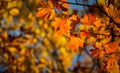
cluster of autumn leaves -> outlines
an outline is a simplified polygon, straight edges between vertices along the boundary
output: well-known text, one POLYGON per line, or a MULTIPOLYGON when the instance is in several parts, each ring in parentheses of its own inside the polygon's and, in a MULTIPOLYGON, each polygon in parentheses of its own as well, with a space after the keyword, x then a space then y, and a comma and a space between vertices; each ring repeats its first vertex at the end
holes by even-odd
MULTIPOLYGON (((51 21, 37 20, 35 16, 36 12, 36 8, 40 5, 41 0, 1 0, 0 3, 0 45, 0 72, 13 73, 18 73, 16 72, 25 73, 44 73, 42 72, 54 73, 52 72, 58 73, 63 70, 64 72, 68 72, 68 69, 66 69, 70 66, 72 57, 75 53, 68 52, 70 51, 62 46, 65 46, 67 42, 67 41, 64 36, 60 37, 54 32, 52 23, 51 21), (59 38, 59 42, 58 40, 59 38)), ((49 15, 48 13, 48 17, 49 19, 49 15)), ((45 10, 46 12, 48 11, 46 10, 45 10)))
POLYGON ((83 49, 89 44, 91 44, 92 49, 91 51, 91 55, 96 57, 97 58, 102 60, 102 67, 104 67, 105 66, 108 72, 109 71, 110 73, 111 69, 113 72, 113 67, 115 67, 117 71, 118 73, 119 71, 119 67, 118 62, 120 59, 120 53, 119 55, 120 49, 120 45, 119 47, 120 41, 120 28, 116 26, 113 22, 109 22, 111 21, 110 17, 117 22, 119 22, 119 17, 117 17, 117 13, 119 16, 119 12, 116 11, 119 11, 114 5, 110 4, 109 7, 104 7, 104 11, 109 15, 109 17, 107 16, 99 17, 101 16, 94 15, 90 13, 86 14, 81 18, 78 14, 71 14, 70 16, 67 9, 69 5, 66 0, 49 0, 46 2, 42 1, 40 5, 42 6, 39 8, 38 9, 38 13, 37 11, 36 17, 38 17, 41 19, 39 20, 49 21, 53 21, 53 25, 56 33, 60 36, 64 35, 69 41, 66 47, 66 48, 70 47, 73 50, 83 49), (58 10, 60 12, 55 12, 58 10))
MULTIPOLYGON (((100 61, 101 69, 99 70, 106 70, 110 72, 111 73, 119 73, 120 48, 119 43, 120 45, 120 29, 116 24, 116 23, 120 23, 120 13, 119 9, 120 10, 117 6, 119 6, 119 1, 118 4, 117 4, 110 3, 109 5, 101 7, 101 13, 103 12, 102 16, 99 15, 99 13, 94 14, 90 13, 86 14, 82 17, 81 17, 76 13, 69 13, 70 5, 67 1, 68 0, 49 0, 45 1, 39 0, 28 0, 30 1, 22 0, 1 0, 0 3, 0 20, 0 72, 4 72, 3 69, 4 71, 13 73, 20 72, 20 73, 27 72, 39 73, 44 71, 50 73, 54 72, 58 73, 60 72, 62 73, 62 70, 66 70, 64 72, 68 73, 68 67, 71 66, 71 61, 73 57, 76 53, 75 51, 80 52, 78 51, 85 50, 86 45, 90 45, 92 49, 90 51, 90 55, 100 61), (35 11, 35 7, 36 9, 39 6, 37 14, 35 11), (104 15, 104 13, 107 13, 107 16, 104 15), (39 20, 36 19, 38 16, 39 20), (70 49, 73 51, 75 52, 71 52, 70 49), (36 17, 35 16, 36 13, 36 17)), ((102 0, 98 0, 99 4, 103 4, 102 0)), ((115 0, 115 3, 117 3, 118 0, 115 0)), ((109 0, 107 1, 111 1, 113 0, 109 0)), ((99 7, 98 10, 99 12, 99 7)))

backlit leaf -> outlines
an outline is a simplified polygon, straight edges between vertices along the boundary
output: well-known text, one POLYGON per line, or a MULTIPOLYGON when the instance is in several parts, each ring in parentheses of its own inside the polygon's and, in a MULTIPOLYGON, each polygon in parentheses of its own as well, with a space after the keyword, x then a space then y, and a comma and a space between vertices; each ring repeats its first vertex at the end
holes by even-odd
POLYGON ((36 16, 37 17, 45 19, 49 19, 49 20, 54 18, 55 16, 55 12, 53 8, 39 8, 37 13, 36 16))
POLYGON ((120 42, 120 41, 117 41, 109 43, 105 45, 104 45, 106 53, 111 54, 109 53, 114 53, 118 48, 118 46, 120 42))
POLYGON ((71 36, 70 39, 70 41, 67 45, 67 47, 71 47, 72 50, 75 50, 79 48, 79 47, 83 48, 84 46, 84 41, 79 38, 80 37, 71 36))
POLYGON ((85 25, 89 25, 93 24, 96 19, 96 17, 89 13, 89 14, 84 16, 82 20, 81 18, 82 23, 85 25))

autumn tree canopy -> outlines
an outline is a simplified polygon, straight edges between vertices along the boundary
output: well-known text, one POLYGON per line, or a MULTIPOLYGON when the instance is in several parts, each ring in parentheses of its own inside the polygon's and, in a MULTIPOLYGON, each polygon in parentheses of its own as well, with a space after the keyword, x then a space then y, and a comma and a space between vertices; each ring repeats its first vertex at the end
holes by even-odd
POLYGON ((29 73, 70 73, 93 73, 97 72, 98 73, 119 73, 120 71, 120 0, 94 0, 94 4, 90 4, 88 3, 92 0, 76 0, 72 2, 68 0, 29 0, 31 1, 23 0, 1 0, 0 3, 0 26, 1 24, 0 31, 0 63, 1 67, 0 68, 0 72, 15 73, 19 72, 22 73, 26 72, 29 73), (73 66, 72 70, 68 68, 72 65, 72 60, 77 53, 78 57, 77 59, 81 56, 83 52, 85 52, 92 62, 92 66, 88 66, 91 62, 89 63, 85 61, 89 59, 85 55, 85 60, 82 62, 76 59, 77 63, 73 66), (84 9, 80 11, 79 10, 75 10, 71 8, 71 5, 83 6, 84 9), (87 49, 86 46, 90 46, 91 49, 87 49))

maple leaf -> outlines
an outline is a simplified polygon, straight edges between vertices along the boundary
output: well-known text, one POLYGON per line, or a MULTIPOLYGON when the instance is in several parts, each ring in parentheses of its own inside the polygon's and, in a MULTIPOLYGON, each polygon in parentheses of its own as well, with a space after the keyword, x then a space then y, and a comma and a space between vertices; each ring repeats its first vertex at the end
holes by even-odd
POLYGON ((82 20, 81 18, 81 20, 84 25, 89 25, 93 24, 96 19, 95 15, 94 17, 90 12, 89 14, 84 16, 82 20))
POLYGON ((64 34, 68 36, 70 36, 69 31, 71 29, 70 24, 66 23, 67 19, 65 18, 55 18, 55 21, 53 25, 54 25, 55 31, 56 32, 60 35, 64 34))
POLYGON ((120 41, 118 40, 119 41, 111 42, 109 43, 104 45, 106 53, 111 54, 109 53, 113 53, 118 49, 120 41))
POLYGON ((80 21, 80 17, 77 15, 72 15, 68 20, 68 24, 70 21, 70 25, 71 29, 70 32, 73 33, 75 32, 75 28, 76 26, 80 21))
POLYGON ((104 61, 107 62, 106 67, 107 71, 110 72, 112 66, 114 66, 116 62, 116 59, 112 58, 105 58, 104 61))
POLYGON ((48 19, 49 20, 54 18, 55 16, 55 12, 53 7, 51 6, 46 2, 41 2, 42 6, 41 8, 38 8, 38 12, 36 13, 36 17, 40 17, 39 18, 47 20, 48 19), (43 5, 44 3, 45 5, 43 7, 43 5), (43 3, 43 4, 42 4, 42 3, 43 3))
POLYGON ((80 36, 82 37, 85 36, 89 38, 90 37, 90 33, 88 32, 87 32, 83 31, 85 32, 80 32, 80 36))
POLYGON ((97 29, 104 25, 101 20, 102 19, 96 18, 96 22, 95 20, 94 24, 97 29))
POLYGON ((68 43, 66 47, 71 47, 72 50, 75 50, 79 48, 79 47, 83 48, 84 44, 84 41, 79 38, 80 37, 71 36, 70 38, 70 42, 68 43))
POLYGON ((55 12, 53 8, 41 8, 37 9, 39 10, 36 15, 36 17, 39 17, 43 19, 49 19, 49 20, 54 18, 55 16, 55 12))
POLYGON ((67 2, 67 0, 60 0, 59 3, 61 7, 62 10, 65 11, 66 11, 68 6, 70 5, 66 3, 62 3, 64 2, 67 2))
POLYGON ((70 32, 74 32, 75 30, 75 28, 76 24, 80 22, 80 17, 77 15, 72 15, 71 17, 57 18, 55 18, 55 21, 53 25, 54 25, 55 31, 58 31, 56 32, 60 35, 64 34, 68 36, 69 37, 70 36, 70 32))
POLYGON ((105 53, 103 50, 91 50, 92 53, 91 56, 94 56, 98 58, 104 57, 105 53))
POLYGON ((102 44, 97 42, 96 44, 92 44, 91 46, 93 49, 89 51, 91 51, 91 55, 96 57, 99 58, 104 57, 105 53, 102 47, 102 44))
MULTIPOLYGON (((116 5, 110 4, 108 8, 107 6, 105 9, 108 14, 116 23, 120 23, 120 20, 118 19, 120 19, 119 15, 120 17, 120 9, 116 9, 118 8, 115 6, 116 5)), ((118 29, 120 26, 118 25, 117 25, 118 29)), ((116 1, 117 3, 117 0, 116 1)), ((118 3, 119 3, 119 2, 118 1, 118 3)))
POLYGON ((53 7, 57 8, 59 11, 61 9, 63 13, 66 13, 67 9, 67 7, 70 5, 66 3, 62 3, 64 2, 68 2, 65 0, 49 0, 48 2, 53 5, 53 7))

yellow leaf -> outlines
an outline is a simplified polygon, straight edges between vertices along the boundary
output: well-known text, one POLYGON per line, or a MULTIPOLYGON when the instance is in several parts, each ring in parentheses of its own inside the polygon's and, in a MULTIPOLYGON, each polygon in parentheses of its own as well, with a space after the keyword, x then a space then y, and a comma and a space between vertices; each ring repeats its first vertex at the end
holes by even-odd
POLYGON ((3 38, 8 39, 8 35, 7 31, 5 32, 3 32, 2 35, 3 38))
POLYGON ((26 53, 26 49, 25 48, 21 48, 21 51, 19 53, 20 55, 24 55, 26 53))
POLYGON ((14 2, 8 2, 8 4, 7 8, 9 9, 15 7, 17 7, 18 2, 16 1, 12 1, 14 2))
POLYGON ((106 5, 105 1, 107 0, 97 0, 99 4, 100 5, 105 6, 106 5))
POLYGON ((40 63, 46 64, 44 63, 48 62, 43 58, 39 58, 40 63))
POLYGON ((117 63, 117 61, 114 65, 114 66, 111 67, 110 73, 120 73, 119 66, 117 63))
POLYGON ((6 58, 4 59, 8 59, 9 57, 10 56, 6 53, 5 53, 2 55, 6 58))
POLYGON ((25 58, 26 57, 22 56, 17 59, 19 63, 20 61, 21 63, 24 62, 25 58))
POLYGON ((19 10, 16 8, 14 8, 10 10, 10 14, 13 16, 17 16, 19 14, 19 10))
POLYGON ((16 53, 17 52, 17 48, 13 47, 9 47, 8 49, 10 53, 16 53))
POLYGON ((37 43, 37 38, 33 38, 32 41, 33 44, 37 43))

